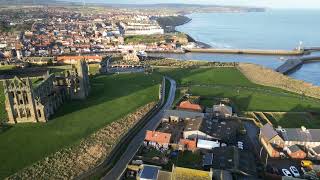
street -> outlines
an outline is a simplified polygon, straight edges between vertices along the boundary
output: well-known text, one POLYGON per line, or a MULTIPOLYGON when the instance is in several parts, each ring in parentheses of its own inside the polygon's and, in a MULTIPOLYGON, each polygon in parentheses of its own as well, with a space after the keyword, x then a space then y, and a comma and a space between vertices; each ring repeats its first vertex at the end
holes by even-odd
POLYGON ((108 180, 115 180, 120 178, 123 173, 126 169, 127 166, 130 161, 134 156, 143 142, 145 137, 145 134, 146 130, 155 130, 156 128, 159 124, 164 111, 170 109, 175 99, 176 83, 173 79, 166 77, 170 82, 171 83, 169 95, 167 100, 165 104, 161 110, 152 118, 150 120, 140 131, 132 140, 130 144, 128 146, 126 151, 125 152, 114 166, 103 178, 103 179, 108 180))

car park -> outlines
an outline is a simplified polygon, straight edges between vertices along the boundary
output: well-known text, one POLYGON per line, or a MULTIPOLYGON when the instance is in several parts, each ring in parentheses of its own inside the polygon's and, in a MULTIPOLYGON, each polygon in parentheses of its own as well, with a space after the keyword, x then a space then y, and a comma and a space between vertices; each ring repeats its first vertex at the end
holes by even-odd
POLYGON ((282 169, 283 176, 284 175, 288 177, 293 177, 289 170, 285 169, 282 169))

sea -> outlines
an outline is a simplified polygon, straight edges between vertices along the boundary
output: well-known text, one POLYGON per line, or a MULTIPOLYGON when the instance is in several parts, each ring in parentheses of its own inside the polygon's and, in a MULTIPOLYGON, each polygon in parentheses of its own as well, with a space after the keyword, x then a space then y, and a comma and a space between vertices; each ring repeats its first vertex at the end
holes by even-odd
MULTIPOLYGON (((210 45, 214 48, 239 49, 277 49, 292 50, 300 45, 304 47, 320 47, 320 24, 318 21, 320 18, 320 10, 309 10, 297 9, 287 10, 283 9, 271 10, 270 9, 263 12, 225 13, 197 13, 186 15, 193 20, 175 29, 188 34, 196 40, 210 45)), ((162 56, 184 60, 201 60, 227 62, 247 62, 259 64, 271 68, 275 69, 282 64, 289 58, 297 58, 294 57, 247 55, 214 54, 206 53, 188 53, 186 54, 162 54, 162 56)), ((301 80, 320 86, 320 62, 315 62, 302 65, 301 67, 288 76, 301 80)), ((308 56, 320 56, 320 52, 314 53, 308 56)))

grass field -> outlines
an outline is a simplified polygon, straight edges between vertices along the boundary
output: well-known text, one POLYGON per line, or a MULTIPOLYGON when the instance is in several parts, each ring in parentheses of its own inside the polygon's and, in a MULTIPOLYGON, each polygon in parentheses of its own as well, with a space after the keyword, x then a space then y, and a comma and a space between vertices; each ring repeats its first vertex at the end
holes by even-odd
POLYGON ((66 103, 62 106, 49 123, 27 124, 18 124, 4 132, 0 133, 0 180, 24 167, 29 165, 61 149, 80 142, 82 138, 86 137, 102 127, 134 111, 145 104, 158 99, 159 84, 163 77, 156 75, 146 75, 142 74, 127 74, 103 76, 98 76, 91 79, 92 89, 90 96, 86 101, 74 101, 66 103))
POLYGON ((181 85, 198 84, 205 84, 209 85, 213 84, 228 85, 238 86, 236 85, 247 86, 256 86, 256 85, 252 83, 243 75, 236 69, 234 68, 187 68, 183 69, 169 68, 160 68, 162 69, 158 69, 158 72, 165 74, 173 78, 177 81, 177 83, 181 85))
MULTIPOLYGON (((285 91, 285 90, 255 84, 251 82, 240 72, 235 68, 229 68, 223 67, 221 68, 187 68, 183 69, 171 68, 159 69, 158 72, 165 74, 177 80, 177 84, 184 86, 188 85, 192 95, 215 97, 230 98, 235 103, 239 110, 244 111, 309 111, 320 112, 320 102, 313 99, 305 98, 300 95, 285 91)), ((213 105, 208 100, 203 105, 209 106, 213 105)))

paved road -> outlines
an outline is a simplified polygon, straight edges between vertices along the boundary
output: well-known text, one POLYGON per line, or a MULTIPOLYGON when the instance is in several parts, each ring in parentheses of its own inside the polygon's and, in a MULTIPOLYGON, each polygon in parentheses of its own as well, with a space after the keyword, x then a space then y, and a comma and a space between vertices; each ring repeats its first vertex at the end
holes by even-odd
POLYGON ((102 179, 107 180, 117 180, 123 173, 126 169, 127 165, 134 156, 143 142, 145 137, 145 134, 146 130, 155 130, 160 123, 161 118, 165 110, 170 109, 175 99, 176 83, 173 79, 169 78, 166 78, 170 81, 171 85, 169 95, 167 101, 161 110, 151 119, 150 120, 133 139, 128 146, 126 151, 115 165, 102 179))

